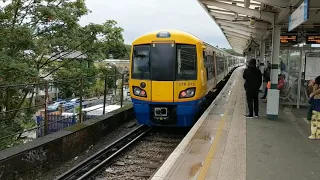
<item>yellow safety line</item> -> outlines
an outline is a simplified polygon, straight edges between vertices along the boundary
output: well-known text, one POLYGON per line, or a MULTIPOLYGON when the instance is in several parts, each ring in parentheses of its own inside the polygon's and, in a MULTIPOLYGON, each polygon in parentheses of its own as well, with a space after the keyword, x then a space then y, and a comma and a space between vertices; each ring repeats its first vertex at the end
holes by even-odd
MULTIPOLYGON (((201 169, 200 170, 199 174, 197 178, 197 180, 204 180, 208 171, 214 156, 219 139, 223 129, 225 120, 227 116, 231 102, 229 99, 229 102, 222 118, 221 119, 218 130, 216 134, 212 145, 211 146, 209 151, 205 159, 205 161, 201 169)), ((233 94, 233 91, 232 94, 231 93, 230 98, 233 94)))

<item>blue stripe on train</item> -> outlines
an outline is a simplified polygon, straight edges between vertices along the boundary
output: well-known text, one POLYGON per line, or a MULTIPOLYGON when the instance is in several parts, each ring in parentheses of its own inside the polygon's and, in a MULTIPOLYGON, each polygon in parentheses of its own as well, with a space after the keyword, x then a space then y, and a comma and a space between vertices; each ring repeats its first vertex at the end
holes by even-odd
POLYGON ((176 105, 177 119, 177 124, 173 125, 166 125, 167 126, 178 126, 176 127, 192 126, 194 123, 195 117, 198 112, 199 112, 200 108, 199 104, 206 99, 204 98, 197 100, 185 102, 170 102, 166 103, 162 102, 156 102, 144 101, 132 98, 133 106, 136 118, 139 124, 141 124, 153 126, 166 126, 162 125, 156 124, 150 120, 151 116, 151 106, 149 105, 176 105))

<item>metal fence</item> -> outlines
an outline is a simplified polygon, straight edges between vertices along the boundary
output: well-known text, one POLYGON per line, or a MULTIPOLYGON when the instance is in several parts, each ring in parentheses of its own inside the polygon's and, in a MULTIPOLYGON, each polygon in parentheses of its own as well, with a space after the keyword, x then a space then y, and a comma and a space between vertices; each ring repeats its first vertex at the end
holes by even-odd
POLYGON ((0 132, 0 150, 18 144, 59 131, 75 124, 80 123, 122 107, 125 102, 130 102, 130 98, 127 99, 125 78, 124 74, 116 74, 105 77, 87 77, 54 81, 42 80, 27 84, 16 84, 0 85, 0 127, 4 130, 0 132))

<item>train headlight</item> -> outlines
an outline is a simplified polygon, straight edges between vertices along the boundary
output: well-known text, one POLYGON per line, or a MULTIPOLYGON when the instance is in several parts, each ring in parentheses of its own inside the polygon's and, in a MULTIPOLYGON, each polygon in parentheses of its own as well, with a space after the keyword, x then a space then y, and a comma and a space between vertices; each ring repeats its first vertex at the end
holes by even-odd
POLYGON ((141 87, 133 86, 133 94, 137 96, 143 97, 147 97, 146 91, 140 88, 141 87))
POLYGON ((179 97, 180 99, 183 98, 190 98, 194 96, 195 94, 196 88, 192 87, 194 88, 188 88, 184 90, 179 93, 179 97))

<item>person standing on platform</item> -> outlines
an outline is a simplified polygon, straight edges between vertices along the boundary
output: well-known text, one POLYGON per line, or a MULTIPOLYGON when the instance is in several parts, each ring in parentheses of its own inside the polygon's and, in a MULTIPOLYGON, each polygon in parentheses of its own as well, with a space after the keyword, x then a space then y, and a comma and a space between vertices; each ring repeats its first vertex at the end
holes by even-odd
POLYGON ((320 94, 316 94, 319 92, 320 86, 320 76, 319 76, 315 79, 315 83, 313 87, 313 94, 312 92, 311 97, 309 100, 309 104, 310 102, 312 112, 311 123, 311 136, 309 136, 309 139, 320 139, 320 94))
POLYGON ((243 77, 245 79, 245 83, 244 85, 246 92, 247 102, 249 111, 249 115, 246 115, 247 118, 252 118, 254 117, 253 113, 255 113, 255 117, 259 117, 259 102, 258 100, 259 90, 262 83, 262 76, 261 71, 257 68, 256 63, 256 59, 252 58, 249 62, 248 68, 244 70, 243 77))
MULTIPOLYGON (((311 89, 312 87, 312 93, 310 93, 309 97, 309 101, 313 96, 318 95, 320 94, 320 87, 318 90, 314 91, 313 90, 313 89, 315 85, 315 80, 310 80, 308 85, 311 89)), ((313 112, 312 107, 313 109, 312 104, 310 104, 308 109, 307 116, 307 120, 310 121, 311 121, 312 115, 312 110, 313 112)))
POLYGON ((284 61, 280 61, 280 68, 281 74, 286 76, 285 72, 286 74, 286 65, 282 62, 284 61))
POLYGON ((261 99, 265 99, 267 96, 268 89, 267 85, 270 80, 271 65, 269 61, 267 63, 267 67, 265 69, 263 73, 263 76, 264 88, 265 86, 264 90, 264 94, 262 98, 261 96, 261 99))
MULTIPOLYGON (((278 83, 277 88, 280 92, 281 94, 281 90, 282 92, 284 86, 285 86, 286 81, 285 80, 284 75, 280 74, 278 76, 278 83)), ((271 88, 271 81, 269 81, 267 85, 267 90, 271 88)), ((265 99, 262 100, 266 103, 267 101, 267 92, 266 95, 265 99)))

